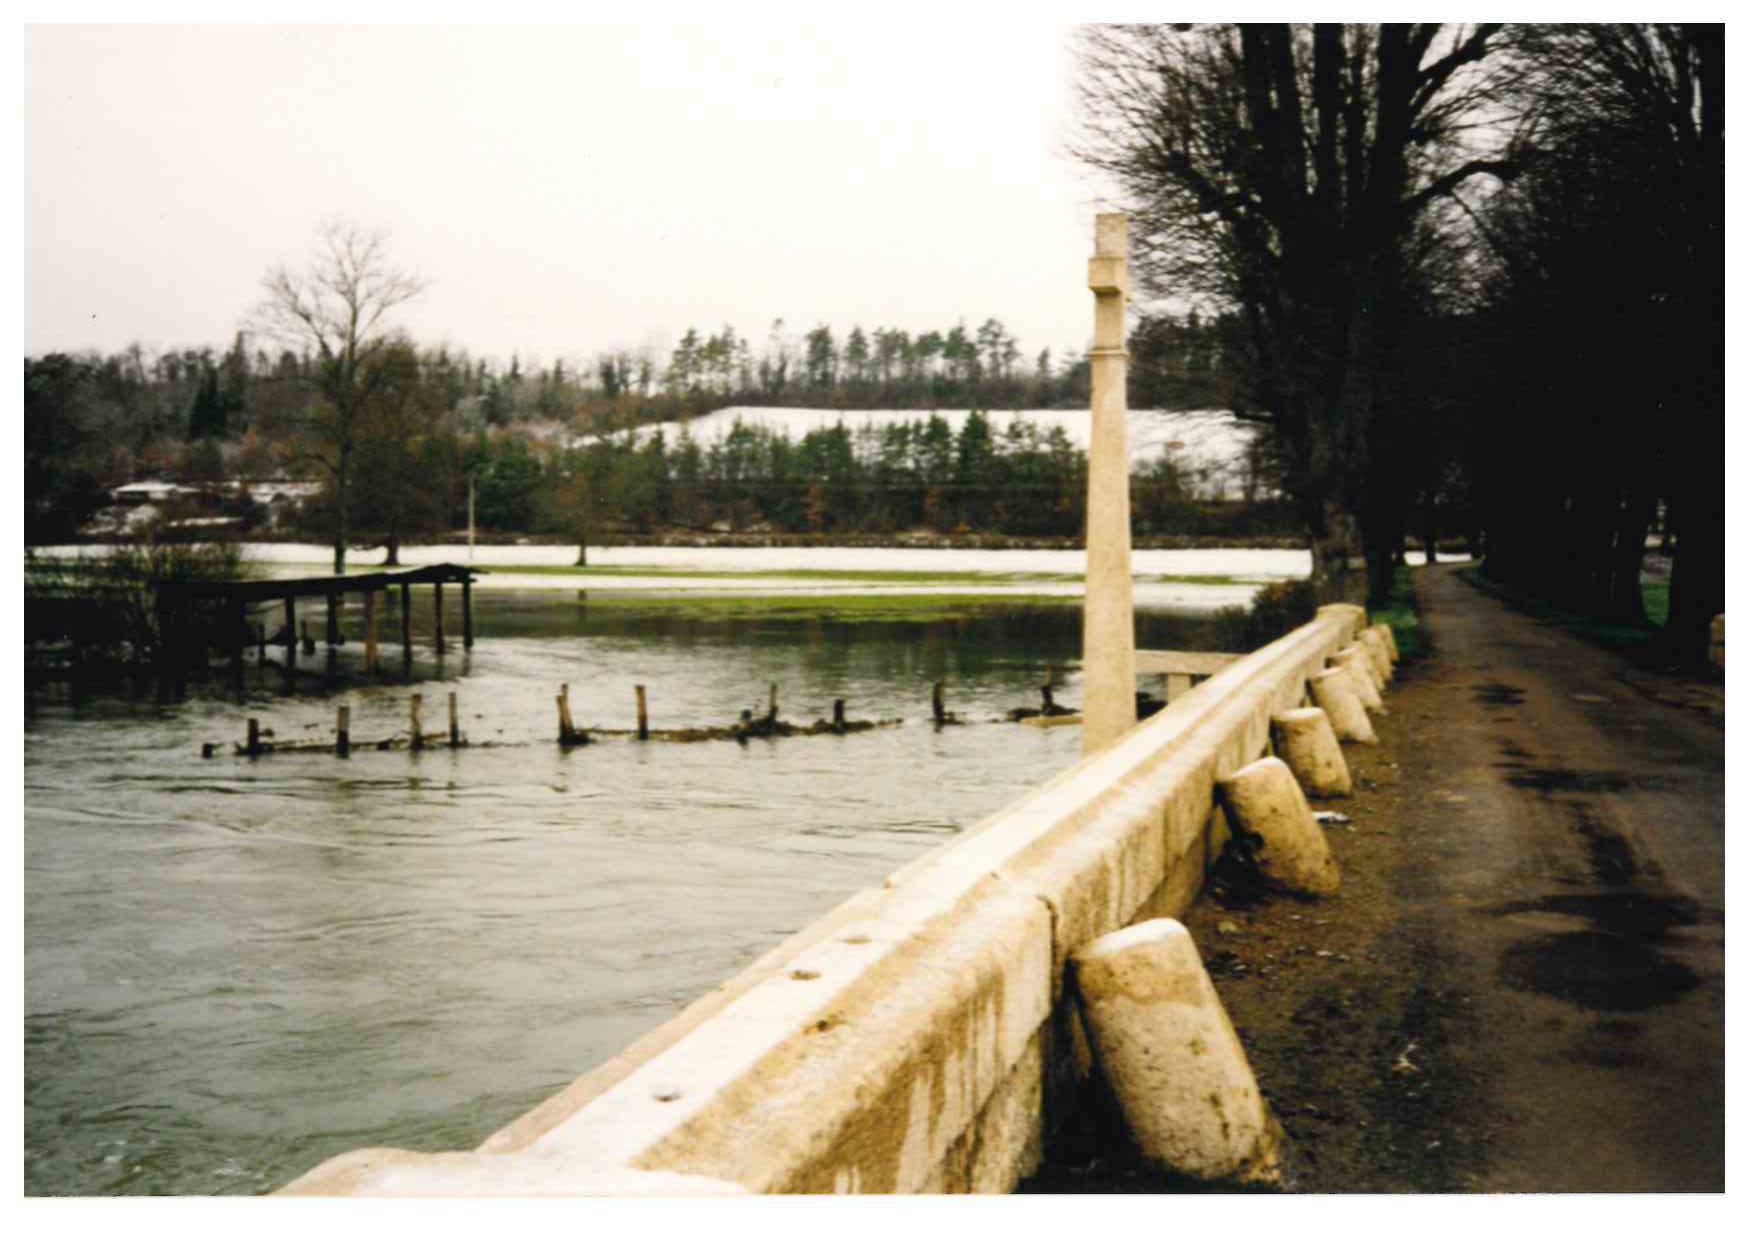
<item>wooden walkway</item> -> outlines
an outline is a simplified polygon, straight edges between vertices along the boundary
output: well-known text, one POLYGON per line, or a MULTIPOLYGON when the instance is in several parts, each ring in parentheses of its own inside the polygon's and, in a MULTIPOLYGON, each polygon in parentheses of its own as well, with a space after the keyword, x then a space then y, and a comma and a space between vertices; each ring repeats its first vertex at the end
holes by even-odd
MULTIPOLYGON (((251 604, 282 602, 284 613, 285 675, 289 684, 296 675, 300 635, 308 652, 313 653, 314 640, 297 623, 297 600, 317 597, 326 600, 326 644, 331 649, 342 644, 338 618, 342 600, 348 594, 362 595, 365 617, 365 670, 375 672, 378 659, 378 595, 383 595, 385 608, 397 588, 400 596, 400 632, 403 664, 412 660, 411 619, 413 586, 428 585, 432 588, 435 650, 444 649, 443 587, 448 583, 461 586, 464 649, 474 646, 471 586, 481 569, 446 563, 405 570, 331 576, 176 583, 161 586, 157 599, 161 634, 196 633, 198 628, 186 623, 194 603, 216 600, 231 622, 223 624, 234 680, 242 683, 245 651, 252 639, 248 614, 251 604)), ((192 661, 206 658, 205 638, 196 652, 193 638, 180 642, 166 638, 162 644, 161 684, 173 686, 180 697, 192 661)), ((253 638, 263 652, 268 642, 264 627, 253 638)))

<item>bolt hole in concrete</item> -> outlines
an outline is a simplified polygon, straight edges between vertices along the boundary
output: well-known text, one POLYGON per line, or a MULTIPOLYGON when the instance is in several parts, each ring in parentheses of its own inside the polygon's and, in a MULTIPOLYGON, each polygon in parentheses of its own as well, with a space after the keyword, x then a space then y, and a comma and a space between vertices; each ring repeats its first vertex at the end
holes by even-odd
POLYGON ((820 975, 817 971, 802 969, 798 969, 791 972, 790 977, 794 980, 801 981, 816 980, 820 975))
POLYGON ((677 1089, 665 1089, 656 1091, 653 1095, 654 1100, 665 1103, 678 1100, 681 1096, 681 1091, 677 1089))

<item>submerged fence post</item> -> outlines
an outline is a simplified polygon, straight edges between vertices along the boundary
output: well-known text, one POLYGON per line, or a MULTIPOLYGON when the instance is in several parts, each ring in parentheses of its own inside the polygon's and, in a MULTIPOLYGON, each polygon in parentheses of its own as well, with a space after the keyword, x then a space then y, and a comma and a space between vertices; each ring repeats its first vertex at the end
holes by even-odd
POLYGON ((458 711, 457 694, 453 691, 448 693, 447 701, 448 711, 448 725, 449 743, 451 748, 458 748, 460 743, 460 737, 458 721, 458 711))
POLYGON ((769 706, 767 716, 767 722, 775 723, 778 716, 778 687, 777 683, 771 683, 769 691, 769 706))
POLYGON ((938 728, 946 722, 946 713, 944 705, 944 680, 938 680, 933 684, 932 697, 932 710, 934 722, 938 728))
POLYGON ((559 742, 561 746, 569 746, 577 742, 568 701, 568 683, 560 685, 560 690, 556 698, 559 720, 559 742))
POLYGON ((646 741, 649 735, 646 690, 644 684, 637 684, 635 688, 637 720, 637 736, 640 741, 646 741))
POLYGON ((832 725, 836 731, 841 732, 845 731, 845 698, 834 699, 833 708, 832 725))
POLYGON ((247 719, 245 752, 247 756, 254 758, 260 756, 260 739, 258 719, 251 717, 247 719))
POLYGON ((410 746, 412 750, 417 751, 424 748, 421 719, 422 694, 412 694, 410 700, 410 725, 411 739, 410 746))
POLYGON ((378 643, 377 638, 377 625, 376 592, 373 587, 364 592, 365 614, 365 660, 367 674, 374 674, 377 670, 378 643))
POLYGON ((1088 266, 1088 283, 1095 297, 1094 345, 1088 352, 1091 368, 1091 426, 1086 523, 1087 560, 1083 636, 1084 690, 1082 752, 1087 755, 1105 747, 1135 724, 1134 634, 1128 461, 1125 435, 1127 354, 1124 347, 1124 318, 1127 289, 1127 216, 1106 212, 1095 219, 1095 253, 1088 266))
POLYGON ((350 707, 345 704, 339 704, 336 709, 336 740, 335 751, 337 756, 344 758, 349 756, 350 746, 349 720, 350 716, 350 707))

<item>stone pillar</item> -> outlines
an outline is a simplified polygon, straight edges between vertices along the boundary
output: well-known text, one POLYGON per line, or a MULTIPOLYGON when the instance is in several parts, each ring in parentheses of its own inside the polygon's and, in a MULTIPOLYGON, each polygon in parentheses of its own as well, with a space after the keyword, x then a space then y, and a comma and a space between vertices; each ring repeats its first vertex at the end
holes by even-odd
POLYGON ((1083 640, 1083 695, 1082 752, 1087 755, 1107 746, 1136 723, 1129 486, 1125 428, 1127 355, 1124 344, 1127 274, 1127 217, 1121 214, 1100 214, 1096 220, 1094 257, 1089 261, 1088 282, 1095 296, 1095 334, 1089 357, 1091 372, 1091 427, 1086 525, 1087 558, 1083 640))

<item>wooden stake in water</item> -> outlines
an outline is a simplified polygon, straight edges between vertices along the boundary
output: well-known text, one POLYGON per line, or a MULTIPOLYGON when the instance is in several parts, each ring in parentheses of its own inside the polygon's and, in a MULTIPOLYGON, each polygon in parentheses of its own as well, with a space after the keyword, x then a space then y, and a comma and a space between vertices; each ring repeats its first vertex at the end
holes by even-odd
POLYGON ((843 732, 845 724, 845 698, 834 699, 832 723, 835 730, 843 732))
POLYGON ((938 727, 946 722, 946 714, 944 706, 944 680, 939 680, 934 683, 932 697, 932 709, 934 721, 938 727))
POLYGON ((252 758, 258 757, 260 753, 259 724, 257 718, 251 717, 247 719, 246 744, 245 751, 246 755, 252 758))
POLYGON ((337 756, 344 758, 349 756, 350 746, 349 720, 350 714, 350 707, 345 704, 339 704, 336 709, 336 742, 335 751, 337 756))
POLYGON ((422 694, 412 694, 410 701, 410 714, 411 748, 416 751, 423 749, 423 738, 421 720, 422 694))
POLYGON ((575 736, 568 701, 568 684, 561 684, 559 693, 556 698, 559 721, 559 743, 564 747, 575 743, 575 736))
POLYGON ((458 748, 460 743, 460 736, 458 722, 458 715, 457 694, 449 691, 447 699, 449 742, 451 748, 458 748))
POLYGON ((637 723, 637 736, 640 741, 646 741, 649 735, 646 690, 644 684, 635 685, 637 723))
POLYGON ((378 655, 376 593, 373 588, 364 593, 365 613, 365 660, 367 674, 373 674, 377 671, 378 655))
POLYGON ((769 693, 769 704, 767 720, 774 724, 778 715, 778 687, 777 683, 771 683, 769 693))

